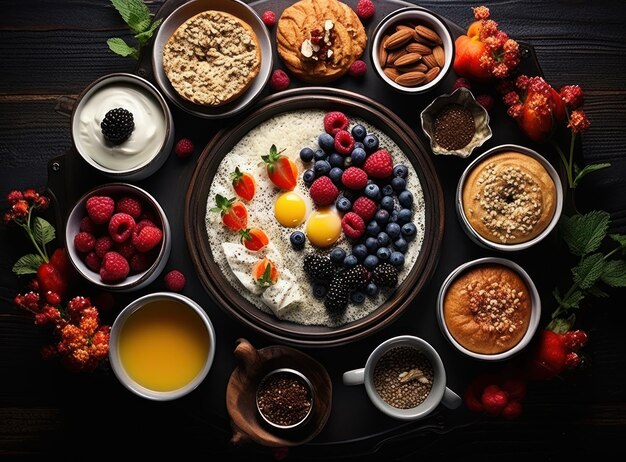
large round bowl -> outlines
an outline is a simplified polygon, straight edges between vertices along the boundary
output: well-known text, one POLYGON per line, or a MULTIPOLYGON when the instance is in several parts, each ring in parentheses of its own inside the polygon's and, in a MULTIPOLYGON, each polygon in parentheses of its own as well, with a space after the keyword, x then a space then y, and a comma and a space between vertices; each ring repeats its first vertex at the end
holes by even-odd
POLYGON ((360 339, 388 325, 400 315, 420 292, 434 271, 440 250, 444 224, 444 207, 442 190, 433 165, 423 145, 411 129, 397 116, 379 103, 348 91, 315 87, 287 91, 262 101, 257 109, 236 125, 217 134, 204 150, 199 159, 187 192, 184 224, 188 248, 199 277, 211 297, 221 308, 248 327, 281 342, 303 346, 324 347, 341 345, 360 339), (425 233, 420 253, 415 263, 405 279, 379 308, 367 316, 339 327, 304 325, 280 320, 273 315, 263 312, 243 297, 227 280, 214 260, 209 243, 205 222, 207 199, 215 173, 221 161, 245 134, 263 122, 281 113, 305 109, 336 110, 361 118, 387 134, 407 156, 418 176, 423 190, 425 205, 425 233))

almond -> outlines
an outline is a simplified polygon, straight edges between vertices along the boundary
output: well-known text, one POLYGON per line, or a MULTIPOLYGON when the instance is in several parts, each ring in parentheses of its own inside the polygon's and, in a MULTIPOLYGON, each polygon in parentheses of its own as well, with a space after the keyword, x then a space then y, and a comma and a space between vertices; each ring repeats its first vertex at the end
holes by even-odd
POLYGON ((432 81, 439 73, 440 72, 440 68, 438 67, 434 67, 428 71, 425 75, 425 82, 423 83, 428 83, 432 81))
POLYGON ((399 50, 394 50, 388 53, 386 63, 388 65, 393 65, 395 61, 399 58, 403 56, 407 53, 405 49, 397 49, 399 50))
POLYGON ((439 67, 443 67, 445 63, 445 54, 444 49, 440 46, 433 48, 433 55, 439 67))
POLYGON ((388 67, 382 69, 386 76, 392 80, 394 80, 400 76, 400 72, 394 68, 388 67))
POLYGON ((385 36, 384 36, 380 46, 379 48, 378 59, 381 66, 385 65, 387 58, 388 54, 387 51, 384 46, 385 41, 387 40, 389 36, 387 35, 385 36))
POLYGON ((426 75, 421 72, 408 72, 410 73, 405 73, 396 78, 394 81, 400 85, 412 87, 422 84, 426 80, 426 75))
POLYGON ((422 61, 427 66, 430 68, 438 67, 438 63, 436 59, 432 53, 431 55, 429 55, 423 56, 422 61))
POLYGON ((396 59, 393 63, 395 67, 399 67, 406 66, 416 63, 422 59, 421 55, 417 53, 407 53, 396 59))
POLYGON ((414 28, 408 25, 400 25, 396 26, 396 31, 403 30, 410 30, 412 35, 412 38, 415 39, 419 36, 418 35, 414 28))
POLYGON ((415 30, 419 36, 425 38, 425 39, 440 45, 443 43, 441 39, 437 33, 431 29, 426 27, 422 25, 418 25, 415 30))
POLYGON ((399 67, 398 70, 404 73, 407 72, 421 72, 426 73, 429 69, 425 64, 421 63, 417 63, 412 65, 408 66, 399 67))
POLYGON ((418 53, 422 55, 426 55, 430 54, 434 51, 433 50, 427 46, 421 43, 409 43, 406 47, 407 52, 412 53, 418 53))
POLYGON ((413 32, 408 29, 402 29, 397 31, 390 36, 384 43, 384 47, 388 50, 392 50, 400 47, 407 43, 407 42, 413 38, 413 32))

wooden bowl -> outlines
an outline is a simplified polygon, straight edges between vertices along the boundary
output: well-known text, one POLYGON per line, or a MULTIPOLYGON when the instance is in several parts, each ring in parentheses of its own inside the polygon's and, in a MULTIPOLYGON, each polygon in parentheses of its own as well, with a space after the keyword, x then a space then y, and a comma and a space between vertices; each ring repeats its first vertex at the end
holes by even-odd
POLYGON ((239 339, 234 353, 240 365, 231 374, 227 387, 226 403, 233 430, 232 443, 236 445, 252 441, 264 446, 277 447, 294 446, 306 443, 312 439, 321 431, 328 419, 332 406, 332 382, 325 368, 318 362, 309 356, 293 348, 278 345, 256 350, 247 340, 239 339), (259 415, 256 402, 256 395, 258 386, 267 373, 280 368, 290 368, 298 371, 307 377, 312 386, 312 393, 315 397, 309 419, 302 425, 290 430, 281 430, 268 426, 259 415))
POLYGON ((255 111, 233 127, 220 131, 205 148, 198 161, 187 192, 184 225, 188 248, 198 276, 211 297, 225 311, 247 326, 282 343, 314 347, 324 347, 341 345, 360 339, 388 325, 406 309, 421 290, 434 272, 439 255, 444 225, 444 204, 442 190, 433 165, 425 148, 412 129, 397 116, 384 106, 370 99, 345 90, 313 87, 286 91, 262 101, 255 111), (271 314, 263 312, 247 300, 230 284, 214 261, 207 234, 205 221, 207 197, 217 168, 224 157, 244 135, 261 123, 281 113, 306 109, 314 109, 340 111, 363 119, 388 135, 407 156, 419 178, 423 190, 425 205, 425 232, 421 250, 415 263, 405 279, 379 308, 363 318, 338 327, 303 325, 281 320, 271 314))

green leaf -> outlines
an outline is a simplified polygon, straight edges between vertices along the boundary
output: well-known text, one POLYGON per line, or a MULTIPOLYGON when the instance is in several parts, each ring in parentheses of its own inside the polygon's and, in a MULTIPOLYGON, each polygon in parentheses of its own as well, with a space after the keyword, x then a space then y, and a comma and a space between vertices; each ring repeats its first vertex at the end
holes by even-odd
POLYGON ((50 242, 55 239, 55 230, 53 226, 46 220, 40 217, 35 217, 33 227, 33 236, 36 242, 41 244, 43 247, 50 242))
POLYGON ((584 299, 584 293, 580 290, 575 290, 560 301, 560 305, 568 309, 578 309, 581 301, 584 299))
POLYGON ((119 38, 111 38, 107 40, 108 47, 115 53, 119 55, 124 57, 131 56, 136 59, 140 58, 139 57, 139 51, 135 48, 128 45, 126 43, 123 39, 119 38))
POLYGON ((111 0, 112 4, 129 27, 135 33, 143 32, 149 27, 151 15, 147 5, 141 0, 111 0), (145 27, 140 30, 141 26, 145 27))
POLYGON ((626 287, 626 262, 622 260, 609 260, 611 261, 606 261, 601 277, 602 282, 606 284, 611 287, 626 287))
POLYGON ((606 235, 610 219, 610 215, 606 212, 602 211, 593 211, 584 215, 576 215, 572 217, 562 216, 560 224, 560 231, 563 238, 567 244, 571 253, 577 256, 583 256, 598 249, 606 235))
POLYGON ((44 261, 39 255, 33 254, 27 254, 20 258, 13 266, 12 271, 17 275, 36 274, 38 268, 44 261))
POLYGON ((598 287, 596 286, 592 286, 592 287, 588 289, 587 293, 598 298, 604 298, 609 297, 609 294, 604 291, 598 287))
POLYGON ((143 17, 134 12, 131 12, 128 24, 129 28, 133 34, 138 34, 143 33, 149 29, 152 21, 150 16, 146 17, 143 17))
POLYGON ((610 238, 617 242, 620 246, 623 254, 626 254, 626 235, 614 234, 610 234, 610 238))
POLYGON ((578 284, 581 289, 585 290, 590 288, 599 280, 603 273, 606 263, 602 254, 600 253, 595 253, 583 258, 579 264, 579 265, 572 269, 573 277, 574 275, 574 282, 578 284))
POLYGON ((546 329, 550 330, 556 333, 563 334, 570 330, 574 324, 576 318, 574 314, 572 314, 566 318, 556 318, 551 321, 546 327, 546 329))
POLYGON ((559 305, 562 303, 562 299, 559 291, 558 288, 555 288, 552 293, 555 299, 559 305))
POLYGON ((158 28, 162 21, 162 19, 158 19, 152 23, 146 31, 137 34, 135 37, 139 42, 142 46, 148 43, 152 37, 154 33, 158 28))
POLYGON ((574 189, 579 183, 582 179, 584 177, 588 174, 598 170, 600 170, 608 167, 612 164, 608 163, 599 163, 595 164, 590 164, 585 166, 582 170, 578 171, 578 167, 575 168, 575 176, 573 184, 574 189))

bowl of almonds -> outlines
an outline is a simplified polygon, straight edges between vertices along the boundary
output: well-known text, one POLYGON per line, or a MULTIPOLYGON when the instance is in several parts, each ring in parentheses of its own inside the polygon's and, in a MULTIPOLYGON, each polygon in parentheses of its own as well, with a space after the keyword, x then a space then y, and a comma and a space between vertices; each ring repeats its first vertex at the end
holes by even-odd
POLYGON ((438 16, 425 9, 417 7, 408 7, 396 11, 388 15, 379 23, 374 32, 371 51, 371 58, 378 75, 392 87, 402 92, 415 94, 427 92, 443 79, 451 69, 454 55, 454 41, 448 28, 438 16))

